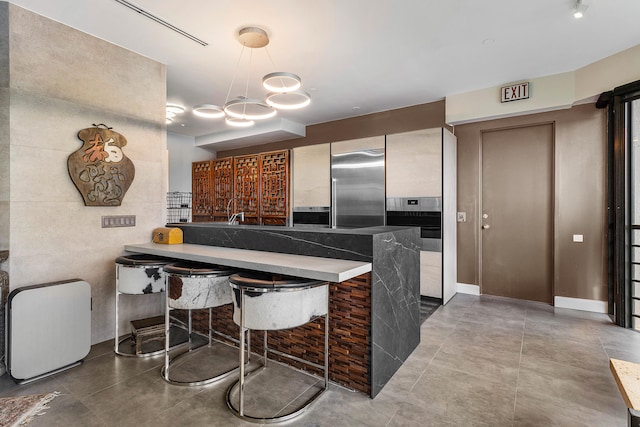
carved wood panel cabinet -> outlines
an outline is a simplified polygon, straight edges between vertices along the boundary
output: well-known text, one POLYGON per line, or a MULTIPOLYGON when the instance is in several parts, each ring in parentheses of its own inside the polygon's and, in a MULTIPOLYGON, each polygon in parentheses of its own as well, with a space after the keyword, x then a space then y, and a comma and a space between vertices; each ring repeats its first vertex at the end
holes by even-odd
POLYGON ((260 202, 260 215, 263 225, 286 225, 286 221, 289 210, 289 150, 261 153, 260 158, 260 189, 261 193, 260 202))
POLYGON ((213 173, 212 161, 192 162, 192 222, 213 221, 212 189, 213 173))
POLYGON ((193 163, 192 187, 193 199, 193 221, 227 221, 229 214, 244 212, 244 224, 286 225, 289 214, 290 168, 289 164, 290 160, 289 149, 270 152, 217 159, 209 161, 193 163))
POLYGON ((260 224, 259 213, 259 189, 260 155, 247 155, 245 156, 234 157, 234 203, 235 207, 234 212, 244 212, 244 224, 260 224))
POLYGON ((213 185, 212 189, 213 211, 213 221, 227 221, 230 211, 235 207, 228 204, 233 198, 233 158, 224 158, 211 161, 213 164, 213 185))

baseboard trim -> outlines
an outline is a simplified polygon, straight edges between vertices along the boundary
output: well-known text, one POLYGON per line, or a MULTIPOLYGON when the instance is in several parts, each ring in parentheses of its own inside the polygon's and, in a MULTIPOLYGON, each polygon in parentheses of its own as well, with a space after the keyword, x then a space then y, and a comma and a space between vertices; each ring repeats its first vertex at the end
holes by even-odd
POLYGON ((480 295, 480 288, 478 285, 474 285, 461 283, 457 283, 457 292, 460 293, 474 295, 480 295))
POLYGON ((558 308, 566 308, 585 311, 599 313, 608 313, 608 304, 606 301, 602 301, 585 299, 555 296, 554 299, 554 306, 558 308))

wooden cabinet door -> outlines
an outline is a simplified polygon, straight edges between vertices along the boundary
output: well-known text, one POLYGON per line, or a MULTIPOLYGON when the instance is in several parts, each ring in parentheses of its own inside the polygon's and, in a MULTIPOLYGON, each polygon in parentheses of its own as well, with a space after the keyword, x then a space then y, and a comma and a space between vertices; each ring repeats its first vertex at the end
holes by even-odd
POLYGON ((213 170, 211 161, 192 162, 192 212, 193 222, 212 221, 212 174, 213 170))
POLYGON ((227 221, 235 207, 229 203, 233 198, 233 157, 229 157, 213 160, 213 196, 213 221, 227 221))
POLYGON ((257 154, 234 157, 234 204, 233 213, 244 212, 244 224, 259 224, 259 168, 260 156, 257 154))
POLYGON ((286 225, 289 212, 289 150, 283 150, 279 151, 260 153, 260 214, 261 224, 268 225, 286 225))

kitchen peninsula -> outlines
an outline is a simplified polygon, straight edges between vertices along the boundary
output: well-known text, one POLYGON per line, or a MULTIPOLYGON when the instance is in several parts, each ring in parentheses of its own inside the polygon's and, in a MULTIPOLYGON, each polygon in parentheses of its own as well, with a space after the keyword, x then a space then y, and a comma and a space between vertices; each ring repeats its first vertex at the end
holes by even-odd
MULTIPOLYGON (((141 244, 124 246, 127 251, 152 254, 174 258, 213 263, 235 267, 330 281, 330 378, 334 381, 375 397, 420 342, 419 300, 419 229, 403 227, 372 227, 356 229, 301 229, 288 227, 231 225, 216 223, 169 224, 182 229, 184 245, 141 244)), ((314 357, 316 347, 322 348, 322 324, 314 322, 289 331, 276 331, 274 342, 285 349, 310 348, 304 357, 314 357)), ((214 328, 235 336, 237 327, 232 324, 230 307, 223 307, 215 313, 214 328)))

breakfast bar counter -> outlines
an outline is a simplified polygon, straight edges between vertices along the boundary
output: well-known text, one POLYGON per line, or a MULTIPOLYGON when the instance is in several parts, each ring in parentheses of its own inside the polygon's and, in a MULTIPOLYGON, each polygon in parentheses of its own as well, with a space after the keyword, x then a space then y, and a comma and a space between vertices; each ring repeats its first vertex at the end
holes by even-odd
MULTIPOLYGON (((414 227, 393 227, 385 226, 354 229, 306 229, 272 226, 232 225, 216 223, 175 223, 166 226, 180 228, 183 232, 183 243, 170 245, 148 243, 125 245, 127 251, 257 271, 329 282, 329 379, 375 398, 420 342, 419 249, 419 229, 414 227)), ((321 366, 324 343, 324 323, 321 319, 287 331, 273 331, 269 335, 269 347, 289 354, 305 350, 296 356, 321 366)), ((230 305, 214 309, 211 318, 214 329, 230 336, 237 336, 238 327, 232 320, 233 314, 230 305)), ((203 318, 195 325, 203 331, 208 328, 209 320, 208 314, 194 314, 194 319, 203 318)), ((257 342, 255 350, 259 352, 260 340, 257 335, 252 342, 257 342)))
POLYGON ((138 244, 126 245, 125 250, 131 252, 142 253, 171 258, 221 265, 232 267, 333 282, 341 282, 371 271, 372 267, 371 263, 359 261, 355 261, 261 251, 192 244, 171 244, 142 243, 138 244))

